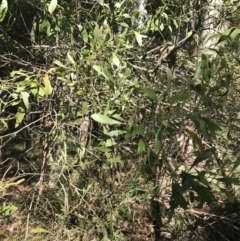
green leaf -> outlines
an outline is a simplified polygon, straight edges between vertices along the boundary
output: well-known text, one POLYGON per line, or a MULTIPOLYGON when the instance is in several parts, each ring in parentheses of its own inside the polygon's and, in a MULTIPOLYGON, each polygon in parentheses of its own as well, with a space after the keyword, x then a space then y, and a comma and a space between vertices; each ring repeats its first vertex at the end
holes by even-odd
POLYGON ((146 152, 146 147, 145 143, 141 140, 139 140, 137 152, 137 155, 140 155, 144 152, 146 152))
POLYGON ((155 136, 155 141, 154 143, 155 151, 159 153, 162 149, 162 141, 161 128, 159 128, 155 136))
POLYGON ((110 137, 115 137, 113 136, 118 137, 120 135, 124 134, 127 132, 125 131, 119 130, 115 130, 108 132, 105 130, 104 129, 104 134, 110 137))
POLYGON ((143 93, 148 97, 150 98, 155 102, 159 101, 158 100, 156 93, 153 89, 146 87, 142 87, 144 88, 139 88, 138 90, 143 93))
POLYGON ((38 92, 38 88, 39 88, 38 84, 36 80, 32 81, 31 85, 31 89, 30 90, 33 96, 36 98, 38 92))
POLYGON ((87 32, 86 29, 83 29, 83 31, 81 33, 84 43, 87 43, 88 41, 88 39, 89 37, 87 32))
POLYGON ((97 42, 101 40, 101 34, 98 24, 96 24, 93 32, 94 36, 94 38, 96 41, 97 42))
POLYGON ((97 150, 104 153, 108 153, 113 151, 111 147, 96 147, 97 150))
POLYGON ((43 228, 39 227, 36 228, 32 229, 31 228, 30 233, 49 233, 51 232, 43 228))
POLYGON ((74 65, 76 65, 76 63, 72 56, 70 54, 68 50, 67 56, 70 62, 74 65))
POLYGON ((141 45, 142 47, 142 35, 138 32, 134 31, 135 37, 140 47, 141 45))
POLYGON ((187 129, 188 130, 186 130, 190 137, 192 138, 194 146, 196 144, 198 147, 199 152, 202 153, 204 150, 204 145, 201 140, 197 135, 197 134, 187 129))
POLYGON ((183 196, 180 191, 180 187, 179 184, 175 183, 173 183, 172 186, 172 193, 171 197, 170 202, 171 209, 174 209, 178 207, 179 206, 183 208, 184 209, 186 209, 188 204, 188 203, 183 196))
POLYGON ((131 75, 131 69, 129 68, 128 67, 125 71, 124 76, 127 77, 131 75))
POLYGON ((197 170, 196 169, 199 178, 202 184, 203 184, 207 187, 210 187, 209 183, 207 179, 205 177, 206 172, 205 171, 201 171, 201 172, 197 170))
POLYGON ((112 117, 116 119, 122 121, 126 121, 118 114, 113 114, 112 117))
MULTIPOLYGON (((0 118, 0 121, 4 128, 8 129, 9 127, 8 128, 8 123, 3 119, 0 118)), ((0 111, 0 116, 2 114, 0 111)))
POLYGON ((117 158, 111 158, 107 159, 108 162, 113 163, 121 163, 122 161, 120 157, 115 157, 117 158))
POLYGON ((166 71, 167 71, 167 78, 168 82, 171 82, 173 78, 172 72, 168 67, 166 71))
POLYGON ((88 102, 84 101, 82 104, 82 116, 84 116, 85 115, 88 108, 88 102))
POLYGON ((44 83, 44 91, 46 95, 53 93, 52 92, 52 88, 50 82, 49 77, 50 76, 46 75, 43 77, 44 83))
POLYGON ((58 2, 57 0, 51 0, 51 1, 48 7, 48 11, 51 13, 54 13, 52 12, 56 9, 58 2))
POLYGON ((125 137, 127 139, 131 137, 135 136, 139 134, 143 134, 144 132, 144 127, 141 125, 137 126, 132 126, 132 127, 128 129, 128 132, 125 137))
POLYGON ((239 178, 227 177, 223 177, 225 178, 217 178, 217 180, 222 182, 226 184, 232 184, 240 186, 240 182, 239 178))
POLYGON ((27 110, 29 107, 29 93, 27 92, 21 92, 21 94, 20 94, 24 104, 27 110))
MULTIPOLYGON (((217 43, 218 44, 227 40, 231 40, 231 37, 228 35, 226 35, 220 34, 220 36, 217 43)), ((217 37, 217 33, 215 36, 217 37)))
POLYGON ((115 53, 113 53, 112 56, 112 60, 113 64, 117 66, 118 68, 120 64, 120 63, 119 59, 115 53))
POLYGON ((152 150, 150 147, 147 147, 147 156, 150 168, 154 170, 156 167, 156 163, 160 162, 159 161, 157 156, 152 150))
POLYGON ((240 33, 240 29, 235 29, 230 35, 231 39, 234 40, 240 33))
POLYGON ((92 114, 91 116, 93 120, 102 124, 110 124, 108 125, 118 124, 116 125, 123 124, 121 122, 113 119, 105 115, 100 114, 98 113, 94 113, 96 114, 92 114))
POLYGON ((201 62, 199 62, 196 69, 194 77, 194 79, 198 79, 201 75, 202 73, 201 62))
POLYGON ((212 202, 215 198, 213 194, 210 190, 209 188, 199 185, 195 185, 197 186, 193 187, 193 190, 197 192, 198 196, 205 201, 210 202, 212 202))
POLYGON ((210 148, 204 151, 203 153, 199 154, 193 163, 191 167, 192 168, 202 161, 207 159, 209 158, 215 153, 216 149, 217 148, 214 147, 210 148))
POLYGON ((234 203, 235 202, 235 198, 231 193, 231 192, 222 188, 219 189, 225 194, 225 195, 231 203, 234 203))
POLYGON ((161 32, 162 31, 164 30, 164 25, 165 24, 161 23, 160 28, 161 32))
POLYGON ((7 13, 8 9, 8 4, 7 0, 2 0, 2 2, 0 6, 0 21, 1 23, 4 19, 7 13))
POLYGON ((221 129, 219 126, 209 119, 204 117, 202 117, 202 119, 205 123, 205 124, 207 127, 211 134, 211 135, 215 137, 216 133, 216 131, 220 131, 221 129))
POLYGON ((113 80, 113 78, 109 71, 101 66, 97 65, 94 65, 93 68, 96 72, 97 71, 98 74, 103 76, 108 80, 114 81, 113 80))
POLYGON ((237 157, 237 158, 232 168, 231 173, 240 165, 240 157, 237 157))
POLYGON ((68 69, 67 66, 63 65, 59 60, 55 60, 54 63, 58 66, 62 68, 68 69))
POLYGON ((20 108, 19 106, 18 111, 15 116, 16 120, 15 127, 16 128, 21 124, 24 118, 25 114, 25 112, 23 108, 21 106, 20 108))

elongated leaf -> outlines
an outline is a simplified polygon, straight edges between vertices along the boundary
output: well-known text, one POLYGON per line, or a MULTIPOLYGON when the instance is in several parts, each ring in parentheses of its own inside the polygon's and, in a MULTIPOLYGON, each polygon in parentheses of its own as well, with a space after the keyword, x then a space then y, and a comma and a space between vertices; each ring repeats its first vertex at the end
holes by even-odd
POLYGON ((51 232, 43 228, 39 227, 33 229, 32 230, 31 228, 30 233, 48 233, 51 232))
POLYGON ((111 158, 107 159, 108 162, 115 163, 121 163, 122 161, 120 157, 115 157, 117 158, 111 158))
POLYGON ((137 41, 140 47, 141 45, 142 47, 142 35, 138 32, 134 31, 135 36, 137 41))
POLYGON ((53 93, 52 92, 52 88, 50 82, 49 77, 47 74, 46 77, 45 75, 43 79, 44 81, 44 90, 46 95, 53 93))
POLYGON ((0 21, 1 23, 4 19, 7 13, 8 9, 8 4, 7 0, 2 0, 2 2, 0 6, 0 21))
POLYGON ((54 13, 52 12, 56 9, 58 2, 57 0, 51 0, 51 1, 48 7, 48 11, 51 13, 54 13))
POLYGON ((148 97, 150 98, 155 102, 159 101, 158 100, 156 93, 153 89, 146 87, 142 87, 144 88, 140 88, 139 91, 143 93, 148 97))
POLYGON ((122 124, 121 122, 113 119, 105 115, 100 114, 98 113, 94 113, 96 114, 92 114, 91 116, 93 120, 102 124, 107 124, 111 125, 116 124, 122 124))
POLYGON ((235 199, 235 198, 231 193, 230 191, 220 188, 220 189, 226 196, 231 203, 234 203, 235 199))
POLYGON ((232 40, 234 40, 240 33, 240 29, 235 29, 230 35, 232 40))
POLYGON ((104 134, 108 136, 113 137, 115 136, 116 137, 120 136, 118 135, 126 134, 126 131, 118 130, 112 130, 114 131, 109 131, 111 132, 104 131, 104 134))
POLYGON ((76 65, 76 63, 72 56, 71 56, 69 52, 68 51, 67 56, 70 62, 74 65, 76 65))
POLYGON ((87 43, 88 41, 88 37, 89 37, 87 32, 86 29, 83 29, 83 31, 81 33, 84 43, 87 43))
POLYGON ((96 72, 97 71, 98 74, 103 76, 108 80, 114 81, 113 80, 113 78, 110 72, 106 69, 99 65, 94 65, 93 68, 96 72))
POLYGON ((101 33, 98 25, 97 23, 96 25, 93 32, 94 36, 94 38, 97 42, 100 41, 101 37, 101 33))
POLYGON ((101 152, 106 153, 112 152, 112 148, 110 147, 96 147, 97 150, 101 152))
POLYGON ((117 68, 120 64, 120 63, 119 59, 115 53, 113 53, 112 56, 112 60, 113 64, 117 66, 117 68))
POLYGON ((21 97, 26 108, 27 110, 29 107, 29 93, 27 92, 21 92, 21 97))
POLYGON ((145 143, 141 140, 139 140, 137 152, 137 155, 140 155, 144 152, 146 152, 146 147, 145 143))
POLYGON ((18 111, 15 116, 16 120, 15 127, 16 128, 21 124, 25 115, 25 110, 21 107, 19 107, 18 111))
POLYGON ((156 152, 160 152, 162 149, 162 141, 161 128, 159 128, 155 136, 155 140, 154 144, 155 150, 156 152))
POLYGON ((118 114, 114 114, 111 116, 118 120, 122 121, 126 121, 118 114))
POLYGON ((240 157, 237 157, 237 158, 232 168, 231 173, 240 165, 240 157))
POLYGON ((195 185, 197 186, 193 187, 193 190, 197 192, 198 196, 205 201, 210 202, 214 200, 215 198, 213 194, 210 190, 209 188, 199 185, 195 185))
POLYGON ((132 126, 132 127, 128 129, 128 132, 125 137, 127 139, 131 137, 135 136, 139 134, 143 134, 144 132, 144 127, 141 125, 137 126, 132 126))
POLYGON ((172 72, 168 67, 166 71, 167 73, 167 78, 168 82, 171 82, 173 77, 172 72))
POLYGON ((188 130, 186 130, 189 135, 192 139, 194 144, 197 144, 199 151, 201 154, 204 150, 204 145, 201 140, 197 135, 197 134, 187 129, 188 130))
POLYGON ((206 150, 196 158, 191 167, 191 168, 195 166, 202 161, 207 159, 209 158, 215 153, 216 149, 217 148, 213 147, 211 148, 210 148, 206 150))
POLYGON ((67 66, 66 66, 59 61, 60 60, 55 60, 54 63, 60 67, 67 69, 68 69, 67 66))

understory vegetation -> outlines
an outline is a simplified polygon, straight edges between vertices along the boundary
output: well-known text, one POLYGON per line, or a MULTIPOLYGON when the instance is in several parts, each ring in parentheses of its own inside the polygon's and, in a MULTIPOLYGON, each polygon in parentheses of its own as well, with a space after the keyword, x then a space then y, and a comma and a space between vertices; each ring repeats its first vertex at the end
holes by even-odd
POLYGON ((121 1, 59 0, 2 0, 0 6, 0 240, 78 240, 87 241, 94 240, 141 241, 176 240, 181 241, 240 240, 240 151, 240 30, 239 26, 240 4, 236 1, 179 0, 159 1, 125 0, 121 1))

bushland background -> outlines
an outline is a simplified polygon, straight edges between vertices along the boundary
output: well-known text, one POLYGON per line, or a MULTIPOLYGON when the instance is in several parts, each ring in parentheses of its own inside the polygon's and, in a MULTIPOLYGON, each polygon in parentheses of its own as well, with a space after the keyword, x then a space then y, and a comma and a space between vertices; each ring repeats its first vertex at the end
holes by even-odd
POLYGON ((240 150, 240 98, 240 59, 239 24, 240 6, 238 1, 228 0, 159 0, 87 1, 67 0, 2 0, 0 6, 0 164, 0 240, 145 240, 240 240, 239 178, 240 150))

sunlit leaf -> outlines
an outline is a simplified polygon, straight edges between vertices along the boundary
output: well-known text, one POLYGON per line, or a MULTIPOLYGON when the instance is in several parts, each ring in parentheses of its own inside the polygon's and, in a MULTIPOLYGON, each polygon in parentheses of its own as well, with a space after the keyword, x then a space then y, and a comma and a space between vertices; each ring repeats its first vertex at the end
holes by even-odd
POLYGON ((230 35, 232 40, 234 40, 240 33, 240 29, 235 29, 230 35))
POLYGON ((120 63, 119 59, 115 53, 113 53, 112 56, 112 60, 113 64, 117 66, 117 68, 120 64, 120 63))
POLYGON ((32 230, 31 228, 30 233, 48 233, 51 232, 43 228, 39 227, 33 229, 32 230))
POLYGON ((25 110, 21 107, 19 107, 18 111, 15 116, 16 120, 15 127, 16 128, 21 124, 24 118, 25 114, 25 110))
POLYGON ((60 60, 55 60, 54 63, 60 67, 67 69, 67 66, 66 66, 59 61, 60 60))
POLYGON ((27 92, 21 92, 21 94, 20 94, 24 104, 27 109, 29 108, 29 93, 27 92))
POLYGON ((52 89, 51 84, 49 78, 48 74, 47 76, 46 74, 43 78, 44 82, 44 90, 46 95, 51 94, 52 93, 52 89))
POLYGON ((142 47, 142 35, 138 32, 134 31, 135 36, 137 41, 140 47, 141 45, 142 47))
POLYGON ((48 7, 48 11, 51 13, 54 13, 52 12, 56 9, 58 2, 57 0, 51 0, 51 1, 48 7))
POLYGON ((116 124, 121 124, 121 122, 113 119, 105 115, 100 114, 98 113, 94 113, 96 114, 92 114, 91 116, 93 120, 102 124, 107 124, 111 125, 116 124))
POLYGON ((71 56, 69 52, 68 51, 67 56, 70 62, 74 65, 76 65, 76 63, 72 56, 71 56))
POLYGON ((88 41, 88 34, 86 30, 87 29, 83 29, 83 32, 82 30, 81 34, 83 38, 84 43, 87 43, 88 41))
POLYGON ((8 1, 6 0, 2 0, 2 2, 0 6, 0 21, 1 23, 4 19, 7 13, 8 9, 8 1))

